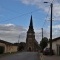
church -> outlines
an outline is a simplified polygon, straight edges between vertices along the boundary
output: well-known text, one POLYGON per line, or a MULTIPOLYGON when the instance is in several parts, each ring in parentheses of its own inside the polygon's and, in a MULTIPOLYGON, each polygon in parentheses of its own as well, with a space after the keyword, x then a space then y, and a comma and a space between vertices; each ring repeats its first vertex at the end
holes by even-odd
POLYGON ((26 41, 26 51, 34 52, 39 50, 39 46, 38 43, 35 38, 35 34, 33 26, 32 14, 31 16, 29 28, 27 32, 26 41))

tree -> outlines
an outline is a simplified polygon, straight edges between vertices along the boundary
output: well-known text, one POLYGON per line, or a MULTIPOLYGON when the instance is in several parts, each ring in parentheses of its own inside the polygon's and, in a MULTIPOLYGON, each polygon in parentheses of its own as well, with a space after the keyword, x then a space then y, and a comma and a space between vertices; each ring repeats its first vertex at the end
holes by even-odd
POLYGON ((25 48, 26 43, 24 42, 20 42, 18 47, 18 51, 23 51, 25 48))
POLYGON ((48 44, 48 39, 49 38, 45 37, 40 41, 40 46, 42 50, 43 52, 43 50, 48 44))

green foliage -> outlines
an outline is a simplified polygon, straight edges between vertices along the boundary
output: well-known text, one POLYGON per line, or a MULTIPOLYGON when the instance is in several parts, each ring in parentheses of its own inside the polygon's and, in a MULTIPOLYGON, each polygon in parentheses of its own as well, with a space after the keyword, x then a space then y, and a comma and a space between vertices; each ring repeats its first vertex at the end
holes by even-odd
POLYGON ((44 37, 40 42, 40 46, 43 52, 43 49, 47 46, 48 42, 48 38, 44 37))
POLYGON ((25 42, 20 42, 19 46, 18 47, 18 51, 23 51, 25 47, 25 42))

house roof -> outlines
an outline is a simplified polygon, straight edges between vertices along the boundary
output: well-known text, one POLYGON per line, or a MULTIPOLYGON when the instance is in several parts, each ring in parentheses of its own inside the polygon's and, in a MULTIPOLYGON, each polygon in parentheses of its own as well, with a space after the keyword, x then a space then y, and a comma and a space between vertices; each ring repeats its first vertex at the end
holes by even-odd
POLYGON ((3 43, 7 45, 13 45, 15 44, 5 41, 0 39, 0 43, 3 43))
POLYGON ((60 40, 60 37, 58 37, 53 39, 52 38, 52 42, 54 42, 58 40, 60 40))

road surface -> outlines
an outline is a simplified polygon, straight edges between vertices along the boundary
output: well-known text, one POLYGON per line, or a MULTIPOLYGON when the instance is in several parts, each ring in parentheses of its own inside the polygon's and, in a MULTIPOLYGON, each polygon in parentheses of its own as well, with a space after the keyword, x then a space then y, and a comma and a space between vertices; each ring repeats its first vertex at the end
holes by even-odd
POLYGON ((18 53, 16 54, 10 55, 3 57, 0 58, 0 60, 40 60, 37 52, 20 52, 22 53, 18 53))

